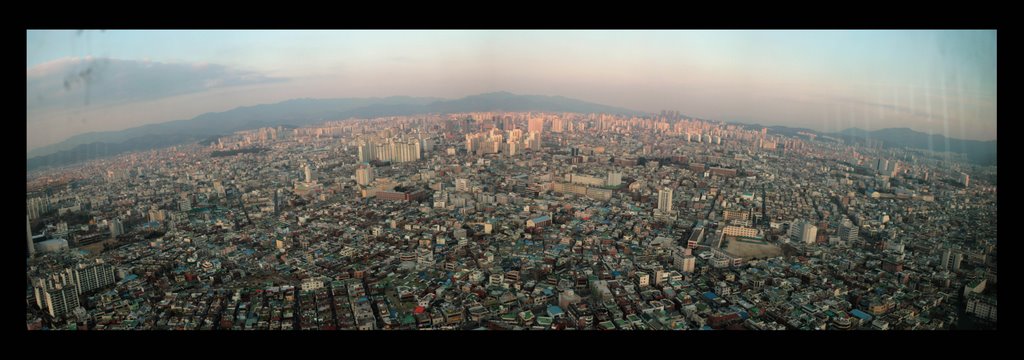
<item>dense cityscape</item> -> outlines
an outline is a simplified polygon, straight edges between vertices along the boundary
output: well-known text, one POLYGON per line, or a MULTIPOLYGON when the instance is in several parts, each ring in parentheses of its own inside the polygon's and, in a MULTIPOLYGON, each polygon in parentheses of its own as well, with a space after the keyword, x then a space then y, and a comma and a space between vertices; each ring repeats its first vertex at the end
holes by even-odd
POLYGON ((28 330, 477 330, 914 330, 995 329, 997 316, 996 167, 973 164, 962 154, 901 147, 868 138, 854 142, 822 134, 698 119, 670 111, 641 116, 595 113, 495 111, 338 119, 309 126, 275 126, 237 132, 196 143, 121 154, 74 165, 29 171, 27 180, 26 321, 28 330))

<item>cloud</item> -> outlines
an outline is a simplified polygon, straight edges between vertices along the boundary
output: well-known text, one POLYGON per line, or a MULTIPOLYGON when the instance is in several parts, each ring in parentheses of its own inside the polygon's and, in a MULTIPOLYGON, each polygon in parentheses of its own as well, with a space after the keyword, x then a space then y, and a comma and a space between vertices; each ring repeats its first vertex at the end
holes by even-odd
POLYGON ((835 102, 856 105, 861 105, 873 108, 879 108, 900 113, 922 118, 927 118, 939 120, 946 120, 945 116, 924 111, 916 110, 910 107, 884 103, 875 102, 848 97, 832 97, 831 100, 835 102))
POLYGON ((121 60, 117 59, 85 57, 81 58, 65 58, 37 65, 26 71, 27 95, 26 103, 28 111, 52 110, 114 105, 157 99, 221 88, 283 81, 288 79, 271 77, 255 72, 232 68, 223 65, 204 63, 169 63, 146 60, 121 60))

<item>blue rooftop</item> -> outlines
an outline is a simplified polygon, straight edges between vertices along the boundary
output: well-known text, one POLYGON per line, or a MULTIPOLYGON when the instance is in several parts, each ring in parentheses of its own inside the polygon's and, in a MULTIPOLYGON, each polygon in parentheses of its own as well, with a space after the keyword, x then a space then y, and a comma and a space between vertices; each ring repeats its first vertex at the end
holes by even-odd
POLYGON ((872 318, 872 316, 857 309, 850 310, 850 314, 858 318, 862 319, 866 321, 870 321, 872 318))
POLYGON ((713 300, 717 298, 718 296, 712 292, 706 292, 702 295, 706 298, 710 300, 713 300))

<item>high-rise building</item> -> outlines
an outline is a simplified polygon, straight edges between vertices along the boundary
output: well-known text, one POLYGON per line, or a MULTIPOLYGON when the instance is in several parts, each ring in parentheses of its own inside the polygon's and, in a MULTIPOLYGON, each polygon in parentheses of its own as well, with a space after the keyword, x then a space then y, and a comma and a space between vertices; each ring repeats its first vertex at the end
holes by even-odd
POLYGON ((808 223, 804 223, 802 230, 801 241, 805 244, 812 244, 815 242, 817 235, 817 227, 811 223, 807 222, 808 223))
POLYGON ((280 214, 280 212, 281 206, 280 208, 281 201, 280 197, 281 189, 275 189, 274 191, 274 195, 272 200, 273 202, 273 207, 275 216, 280 214))
POLYGON ((609 186, 617 186, 621 185, 622 181, 622 173, 620 172, 616 172, 612 171, 614 172, 609 172, 607 175, 606 185, 609 186))
POLYGON ((426 269, 431 267, 434 263, 434 258, 433 253, 430 249, 426 248, 418 248, 416 252, 417 266, 416 264, 417 269, 426 269))
POLYGON ((858 240, 859 236, 859 228, 847 221, 842 224, 839 230, 839 236, 845 243, 849 245, 853 245, 858 240))
POLYGON ((800 241, 802 236, 803 221, 798 219, 790 223, 787 235, 789 243, 795 243, 800 241))
POLYGON ((514 119, 510 116, 506 116, 504 119, 505 127, 504 125, 504 130, 509 131, 515 129, 516 129, 515 123, 514 119))
POLYGON ((530 149, 535 151, 541 149, 542 145, 541 137, 541 133, 537 132, 530 132, 527 136, 525 142, 525 148, 530 149))
POLYGON ((815 242, 817 237, 818 228, 809 221, 795 220, 790 226, 788 235, 790 242, 795 243, 811 244, 815 242))
POLYGON ((944 270, 948 270, 951 256, 951 249, 947 248, 943 251, 941 262, 941 269, 944 270))
POLYGON ((532 118, 528 120, 528 132, 535 132, 539 133, 543 132, 544 120, 542 117, 532 118))
POLYGON ((963 258, 963 253, 959 253, 955 254, 953 258, 952 269, 953 272, 959 272, 963 258))
POLYGON ((559 118, 555 117, 552 121, 551 131, 554 133, 560 133, 564 132, 566 120, 559 118))
POLYGON ((469 190, 469 179, 460 178, 455 180, 456 191, 463 192, 468 192, 469 190))
POLYGON ((880 159, 882 158, 878 159, 875 167, 877 171, 881 172, 885 172, 889 167, 889 161, 886 159, 880 159))
POLYGON ((115 271, 113 266, 104 264, 93 264, 95 265, 81 266, 74 270, 74 278, 76 287, 80 294, 86 292, 96 289, 102 288, 115 283, 115 271))
POLYGON ((161 222, 165 220, 165 213, 163 210, 154 208, 149 211, 149 219, 150 221, 154 221, 161 222))
POLYGON ((35 251, 34 244, 32 240, 32 232, 29 217, 27 214, 26 218, 27 236, 27 243, 28 251, 30 258, 34 258, 35 251))
POLYGON ((51 210, 51 205, 48 197, 36 197, 27 200, 27 210, 30 220, 38 219, 40 217, 51 210))
POLYGON ((897 160, 893 160, 895 161, 890 162, 889 166, 886 170, 885 172, 888 176, 892 177, 896 177, 898 175, 900 168, 900 162, 897 160))
POLYGON ((192 208, 190 199, 186 197, 186 198, 179 199, 178 203, 179 207, 179 210, 185 212, 190 211, 192 208))
POLYGON ((111 233, 111 237, 114 238, 123 234, 124 234, 124 230, 123 223, 119 219, 115 218, 110 221, 109 228, 111 233))
POLYGON ((424 147, 424 141, 420 139, 409 139, 403 140, 389 139, 384 143, 376 143, 371 141, 359 145, 359 153, 358 157, 360 162, 367 162, 374 160, 396 162, 408 162, 418 160, 422 158, 424 147))
POLYGON ((965 187, 969 186, 970 178, 970 176, 969 175, 965 173, 961 173, 960 175, 959 182, 965 186, 965 187))
POLYGON ((372 160, 370 152, 370 146, 367 144, 358 144, 358 160, 361 162, 368 162, 372 160))
POLYGON ((65 286, 57 285, 56 288, 46 290, 44 295, 45 299, 46 308, 51 317, 56 318, 60 318, 79 307, 79 300, 78 293, 74 285, 67 285, 65 286))
POLYGON ((667 214, 672 212, 673 189, 665 188, 660 190, 659 189, 658 206, 658 210, 663 213, 667 214))
POLYGON ((373 167, 367 164, 363 164, 358 167, 356 171, 356 179, 358 185, 367 186, 375 180, 375 176, 373 167))
POLYGON ((681 252, 676 252, 673 256, 674 264, 677 270, 681 271, 684 273, 690 273, 694 272, 696 259, 695 257, 684 252, 680 251, 681 252))

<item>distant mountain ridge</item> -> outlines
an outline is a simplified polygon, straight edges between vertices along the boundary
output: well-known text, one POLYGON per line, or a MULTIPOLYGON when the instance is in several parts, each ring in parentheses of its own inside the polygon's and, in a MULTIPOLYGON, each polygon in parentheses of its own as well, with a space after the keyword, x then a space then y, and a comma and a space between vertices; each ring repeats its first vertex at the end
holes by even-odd
POLYGON ((768 128, 771 132, 791 136, 795 136, 800 132, 829 136, 842 139, 848 143, 865 143, 869 139, 883 142, 884 147, 905 147, 919 149, 926 149, 937 152, 951 152, 965 154, 968 160, 981 165, 996 165, 997 145, 997 140, 984 141, 949 138, 939 134, 932 135, 906 128, 889 128, 872 131, 855 128, 850 128, 834 133, 826 133, 804 128, 797 128, 782 126, 764 126, 756 123, 734 122, 733 124, 738 125, 750 130, 757 130, 761 128, 768 128), (949 144, 947 150, 947 140, 949 144))
POLYGON ((441 100, 436 98, 417 98, 401 96, 382 98, 334 99, 294 99, 272 104, 265 104, 240 107, 224 112, 206 113, 189 120, 178 120, 154 124, 149 124, 118 131, 95 132, 76 135, 59 143, 38 148, 28 152, 28 157, 37 157, 75 148, 76 146, 98 142, 111 143, 118 143, 141 136, 150 135, 191 135, 200 137, 232 133, 236 131, 271 125, 305 125, 314 123, 320 119, 330 119, 339 114, 374 105, 425 105, 441 100))
POLYGON ((850 142, 864 142, 868 139, 879 140, 887 147, 906 147, 920 149, 926 149, 937 152, 951 152, 965 154, 970 161, 984 165, 995 165, 997 154, 997 140, 988 141, 968 140, 950 138, 937 134, 930 135, 907 128, 891 128, 869 131, 857 128, 849 128, 832 135, 850 142))
POLYGON ((213 136, 262 127, 284 125, 301 126, 339 119, 410 115, 430 113, 450 113, 496 111, 518 112, 523 111, 602 113, 643 116, 644 112, 593 103, 559 96, 518 95, 507 92, 494 92, 452 100, 399 96, 380 98, 313 99, 294 99, 277 103, 241 107, 223 112, 202 114, 192 119, 150 124, 118 131, 95 132, 77 135, 59 143, 38 148, 28 152, 28 170, 46 166, 62 166, 130 151, 144 150, 181 144, 203 140, 213 136))

